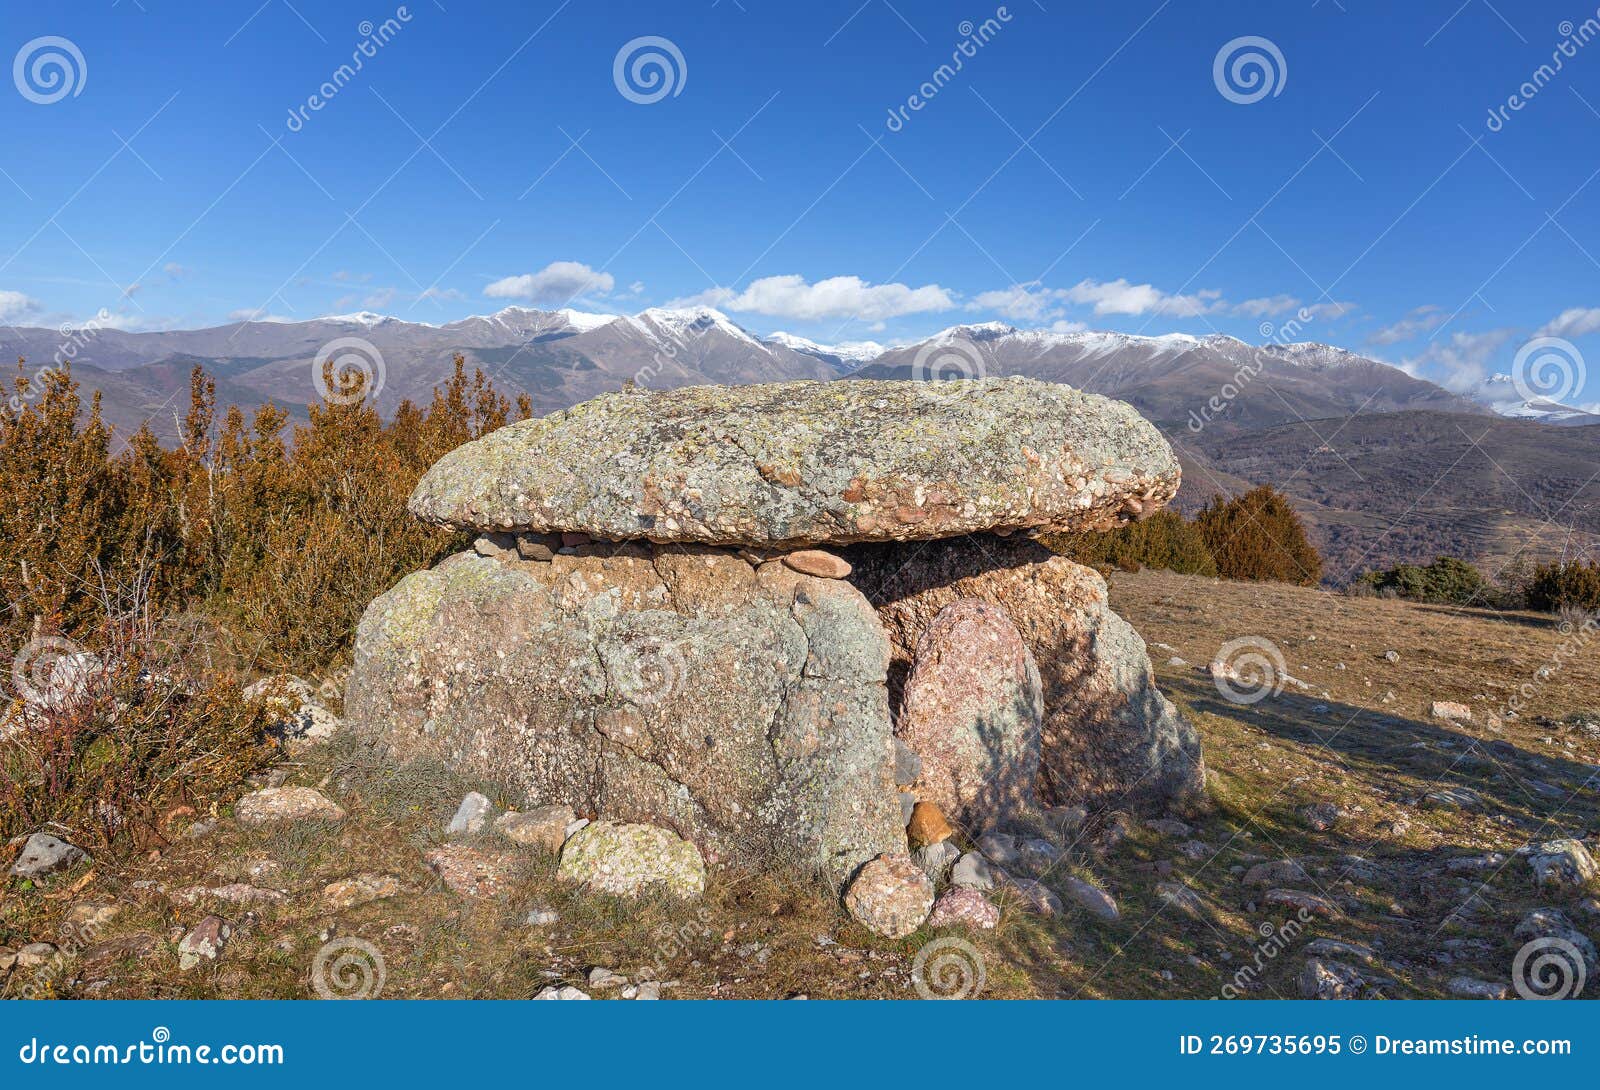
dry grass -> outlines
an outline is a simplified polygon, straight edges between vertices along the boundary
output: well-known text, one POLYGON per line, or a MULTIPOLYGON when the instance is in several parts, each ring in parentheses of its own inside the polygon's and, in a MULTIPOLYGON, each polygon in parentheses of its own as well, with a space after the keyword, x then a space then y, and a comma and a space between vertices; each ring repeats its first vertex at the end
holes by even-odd
MULTIPOLYGON (((1102 815, 1073 842, 1061 871, 1095 881, 1117 897, 1123 918, 1107 924, 1071 905, 1054 920, 1033 915, 1003 893, 1001 927, 970 939, 984 956, 988 997, 1214 997, 1255 959, 1263 927, 1284 928, 1288 949, 1264 962, 1245 995, 1293 996, 1306 942, 1322 936, 1374 947, 1386 996, 1441 997, 1453 975, 1508 980, 1511 926, 1532 905, 1557 904, 1593 933, 1574 896, 1539 894, 1514 849, 1531 839, 1592 832, 1600 820, 1594 777, 1600 753, 1600 638, 1541 682, 1536 675, 1568 641, 1546 616, 1486 613, 1148 572, 1116 576, 1112 601, 1147 638, 1163 688, 1192 715, 1205 740, 1212 803, 1186 838, 1161 835, 1142 824, 1114 845, 1116 822, 1102 815), (1196 667, 1167 665, 1173 655, 1204 665, 1226 640, 1247 635, 1272 641, 1304 684, 1248 707, 1229 703, 1196 667), (1337 918, 1290 922, 1290 910, 1263 908, 1240 874, 1253 861, 1303 858, 1311 881, 1299 885, 1339 906, 1337 918), (1442 785, 1469 786, 1485 799, 1481 812, 1430 809, 1417 801, 1442 785), (1485 851, 1507 852, 1510 862, 1477 875, 1445 873, 1444 859, 1485 851), (1316 802, 1336 802, 1345 814, 1332 831, 1316 832, 1297 811, 1316 802), (1432 700, 1463 701, 1475 711, 1471 724, 1429 719, 1432 700), (1186 884, 1197 898, 1189 910, 1167 904, 1155 889, 1162 880, 1186 884), (1502 711, 1524 682, 1534 687, 1516 719, 1502 711), (1476 891, 1484 905, 1473 914, 1451 916, 1476 891), (1207 846, 1192 859, 1179 850, 1187 838, 1207 846)), ((299 825, 264 833, 238 827, 221 808, 214 833, 194 839, 174 831, 159 857, 95 862, 30 889, 13 882, 0 896, 0 946, 54 940, 72 903, 117 903, 122 910, 89 951, 51 978, 54 994, 112 997, 308 997, 312 964, 320 946, 334 935, 364 937, 384 952, 388 997, 525 998, 550 983, 579 984, 594 965, 676 982, 671 998, 909 997, 911 960, 929 933, 896 942, 875 938, 845 919, 826 890, 803 880, 717 873, 703 902, 621 902, 559 885, 550 856, 520 848, 511 887, 498 899, 477 902, 447 891, 421 862, 468 785, 429 769, 395 772, 350 747, 333 745, 278 770, 293 782, 320 786, 350 811, 341 827, 299 825), (209 910, 230 919, 237 931, 220 964, 185 974, 176 970, 176 940, 209 910), (395 875, 403 886, 399 896, 336 912, 322 900, 326 883, 364 871, 395 875), (178 897, 182 889, 240 881, 284 891, 283 902, 248 906, 178 897), (534 907, 555 910, 559 923, 532 927, 524 919, 534 907), (281 865, 276 875, 256 877, 261 859, 281 865)), ((16 973, 4 987, 15 995, 26 982, 16 973)))

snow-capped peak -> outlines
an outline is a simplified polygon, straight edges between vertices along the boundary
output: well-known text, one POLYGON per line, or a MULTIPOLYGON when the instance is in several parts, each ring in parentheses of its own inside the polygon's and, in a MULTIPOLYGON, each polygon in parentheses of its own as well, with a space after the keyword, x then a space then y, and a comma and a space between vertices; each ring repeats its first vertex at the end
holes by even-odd
POLYGON ((325 316, 317 320, 323 321, 366 326, 373 326, 390 321, 402 321, 393 317, 364 310, 352 313, 325 316))
POLYGON ((707 306, 695 306, 684 308, 649 308, 634 317, 633 321, 646 327, 646 332, 656 332, 680 341, 692 333, 699 334, 713 328, 735 338, 759 345, 759 341, 717 309, 707 306))
POLYGON ((768 342, 809 355, 830 357, 853 363, 864 363, 875 359, 886 351, 885 345, 872 341, 846 342, 830 345, 826 345, 782 331, 776 331, 764 339, 768 342))

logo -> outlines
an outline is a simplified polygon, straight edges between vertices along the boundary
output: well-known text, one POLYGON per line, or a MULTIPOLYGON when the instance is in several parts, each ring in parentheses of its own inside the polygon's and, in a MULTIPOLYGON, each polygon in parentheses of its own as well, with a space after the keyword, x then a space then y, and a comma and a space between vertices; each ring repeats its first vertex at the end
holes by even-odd
POLYGON ((1512 982, 1517 995, 1526 1000, 1558 1000, 1578 997, 1586 986, 1586 965, 1582 952, 1571 942, 1553 935, 1530 940, 1516 952, 1512 966, 1512 982))
POLYGON ((628 41, 615 56, 613 67, 614 84, 623 97, 636 104, 655 104, 670 95, 675 98, 682 93, 687 81, 687 67, 682 53, 673 41, 659 36, 641 36, 628 41))
POLYGON ((1568 340, 1555 337, 1541 337, 1528 342, 1517 352, 1512 365, 1511 378, 1518 395, 1528 401, 1544 401, 1560 402, 1576 393, 1583 385, 1585 377, 1585 363, 1577 347, 1568 340))
POLYGON ((976 947, 966 941, 952 937, 942 937, 930 941, 920 949, 913 960, 912 977, 914 989, 921 998, 932 1000, 961 1000, 977 995, 985 987, 986 979, 984 959, 976 947))
POLYGON ((1277 696, 1282 690, 1288 673, 1282 651, 1271 641, 1259 636, 1248 636, 1228 641, 1222 645, 1210 665, 1210 672, 1219 694, 1232 703, 1246 705, 1257 703, 1270 696, 1277 696))
POLYGON ((384 360, 376 346, 361 338, 343 336, 323 346, 313 358, 314 382, 319 395, 332 404, 357 404, 369 396, 375 399, 383 387, 386 375, 384 360))
POLYGON ((1227 42, 1215 56, 1213 67, 1214 84, 1223 97, 1236 104, 1253 104, 1270 95, 1274 97, 1280 96, 1287 82, 1287 66, 1282 53, 1273 41, 1259 36, 1242 36, 1227 42))
POLYGON ((82 53, 73 41, 59 36, 42 36, 27 42, 16 55, 13 67, 14 83, 23 97, 36 104, 53 104, 69 96, 78 97, 86 86, 87 66, 82 53))
POLYGON ((365 1000, 379 998, 386 981, 386 962, 378 948, 369 942, 355 937, 335 938, 320 948, 316 956, 312 973, 312 988, 320 998, 328 1000, 365 1000))

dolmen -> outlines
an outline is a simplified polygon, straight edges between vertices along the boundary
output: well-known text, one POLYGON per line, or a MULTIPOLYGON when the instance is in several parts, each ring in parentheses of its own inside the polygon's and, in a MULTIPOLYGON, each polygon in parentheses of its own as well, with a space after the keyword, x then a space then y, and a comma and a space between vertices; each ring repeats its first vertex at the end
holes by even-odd
POLYGON ((409 511, 428 523, 477 535, 474 546, 402 581, 371 604, 359 626, 346 722, 398 762, 428 760, 498 786, 521 806, 563 805, 607 823, 655 825, 693 844, 711 865, 803 869, 846 888, 869 863, 891 874, 908 853, 908 822, 928 820, 925 804, 973 838, 1057 806, 1136 809, 1175 805, 1201 791, 1204 773, 1197 733, 1155 687, 1144 642, 1109 606, 1101 575, 1047 550, 1036 534, 1108 530, 1156 511, 1175 495, 1181 474, 1169 444, 1129 406, 1059 385, 1012 377, 949 383, 852 380, 614 392, 545 417, 507 425, 440 458, 415 488, 409 511))

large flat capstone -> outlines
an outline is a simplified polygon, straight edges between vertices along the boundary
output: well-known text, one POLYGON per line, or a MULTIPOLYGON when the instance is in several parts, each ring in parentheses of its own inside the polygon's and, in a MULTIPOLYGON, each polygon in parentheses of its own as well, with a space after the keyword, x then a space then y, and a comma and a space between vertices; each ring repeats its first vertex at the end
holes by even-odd
POLYGON ((583 532, 603 539, 787 547, 815 544, 934 539, 982 531, 1107 529, 1157 509, 1175 494, 1181 474, 1166 440, 1128 405, 1059 385, 1018 377, 946 383, 851 380, 617 392, 538 419, 511 424, 445 455, 422 479, 410 499, 410 511, 427 522, 462 529, 583 532))

